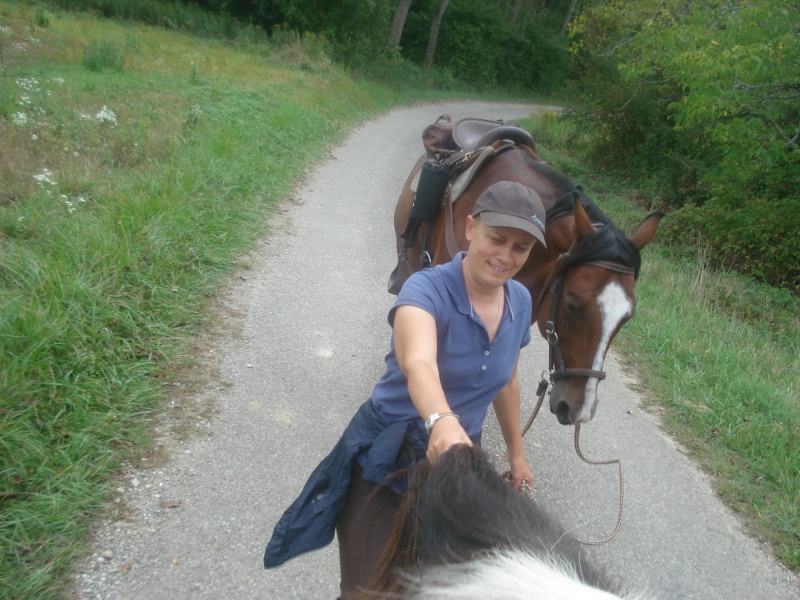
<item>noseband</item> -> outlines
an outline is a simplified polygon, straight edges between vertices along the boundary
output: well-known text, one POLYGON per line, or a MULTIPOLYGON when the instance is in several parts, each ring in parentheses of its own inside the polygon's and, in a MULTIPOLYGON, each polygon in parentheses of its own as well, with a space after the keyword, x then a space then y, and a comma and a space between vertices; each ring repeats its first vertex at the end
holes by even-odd
POLYGON ((556 329, 557 310, 563 287, 564 279, 569 268, 579 264, 589 265, 624 274, 637 276, 635 269, 619 263, 605 260, 582 260, 580 256, 585 256, 592 252, 591 246, 597 244, 595 238, 584 238, 590 240, 588 243, 578 240, 574 241, 568 251, 560 256, 552 272, 551 279, 545 287, 537 303, 537 312, 547 292, 553 293, 553 298, 549 318, 546 324, 545 332, 549 347, 549 370, 551 382, 574 376, 583 377, 594 377, 600 380, 606 379, 606 373, 601 370, 582 368, 567 368, 556 329))

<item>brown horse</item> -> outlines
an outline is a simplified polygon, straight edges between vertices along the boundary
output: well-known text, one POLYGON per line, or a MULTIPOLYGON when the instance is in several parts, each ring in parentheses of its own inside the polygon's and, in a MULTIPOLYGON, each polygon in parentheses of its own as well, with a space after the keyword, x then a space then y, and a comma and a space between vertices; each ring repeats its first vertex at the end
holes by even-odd
MULTIPOLYGON (((588 423, 597 407, 597 386, 606 377, 602 369, 606 353, 613 339, 625 322, 633 316, 636 304, 634 288, 640 265, 640 250, 654 238, 662 213, 652 213, 641 222, 632 237, 627 238, 572 180, 539 160, 531 148, 520 144, 500 152, 480 169, 452 207, 453 228, 449 245, 446 223, 450 210, 440 211, 429 232, 432 266, 450 261, 456 248, 466 251, 465 223, 479 196, 493 183, 506 180, 526 185, 538 193, 546 210, 546 246, 535 245, 526 263, 515 278, 528 288, 534 303, 532 319, 550 345, 551 410, 562 424, 588 423)), ((398 251, 404 246, 402 237, 415 195, 412 184, 427 158, 423 156, 409 175, 395 210, 394 220, 398 251)), ((421 268, 419 238, 409 248, 405 276, 421 268)))
POLYGON ((368 600, 384 598, 484 600, 488 598, 554 600, 558 599, 595 600, 618 598, 645 598, 637 594, 623 594, 589 563, 579 543, 569 537, 562 526, 526 496, 515 492, 494 468, 485 452, 476 446, 456 445, 439 457, 433 465, 425 462, 414 474, 395 521, 392 536, 384 551, 378 571, 361 598, 368 600))

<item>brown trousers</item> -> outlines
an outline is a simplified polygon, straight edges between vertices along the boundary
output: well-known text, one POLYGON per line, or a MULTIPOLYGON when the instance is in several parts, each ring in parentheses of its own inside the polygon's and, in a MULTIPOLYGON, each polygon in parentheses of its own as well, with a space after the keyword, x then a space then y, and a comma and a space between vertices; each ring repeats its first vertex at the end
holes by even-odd
POLYGON ((336 528, 339 547, 341 579, 340 584, 341 595, 339 600, 356 600, 362 591, 366 589, 375 574, 381 555, 391 536, 395 516, 400 506, 401 496, 388 488, 362 479, 360 466, 356 465, 353 471, 346 505, 336 524, 336 528))

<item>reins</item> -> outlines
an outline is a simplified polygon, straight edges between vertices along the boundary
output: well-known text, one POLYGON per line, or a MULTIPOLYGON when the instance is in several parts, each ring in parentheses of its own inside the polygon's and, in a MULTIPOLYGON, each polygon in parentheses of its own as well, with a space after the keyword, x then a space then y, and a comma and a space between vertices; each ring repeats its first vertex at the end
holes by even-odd
MULTIPOLYGON (((577 455, 586 463, 592 465, 597 465, 618 464, 619 472, 620 489, 618 514, 615 526, 611 534, 602 540, 585 540, 566 534, 579 543, 592 546, 598 546, 606 543, 610 541, 616 536, 620 529, 624 507, 624 479, 623 462, 621 458, 601 461, 596 461, 588 459, 584 456, 580 448, 579 438, 580 432, 580 424, 575 425, 574 445, 577 455)), ((537 402, 531 416, 522 431, 522 437, 524 437, 536 418, 543 402, 546 393, 551 383, 544 375, 537 389, 537 402)), ((524 490, 529 491, 532 495, 532 490, 524 490)))

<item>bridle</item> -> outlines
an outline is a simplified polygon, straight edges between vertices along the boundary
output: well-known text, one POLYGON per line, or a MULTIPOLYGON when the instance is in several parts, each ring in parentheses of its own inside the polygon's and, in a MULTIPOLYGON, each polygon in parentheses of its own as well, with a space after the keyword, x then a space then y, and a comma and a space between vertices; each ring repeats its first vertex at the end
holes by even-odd
POLYGON ((600 267, 607 270, 629 275, 636 275, 634 268, 614 262, 603 260, 581 260, 581 256, 589 253, 591 243, 583 243, 579 240, 575 240, 566 253, 560 255, 553 270, 546 283, 537 303, 535 313, 536 315, 548 292, 553 294, 549 318, 546 322, 545 331, 549 347, 549 372, 551 383, 573 376, 584 377, 592 377, 602 380, 606 378, 605 371, 588 368, 575 368, 567 367, 556 328, 557 311, 563 289, 563 285, 566 274, 570 267, 580 264, 600 267))

